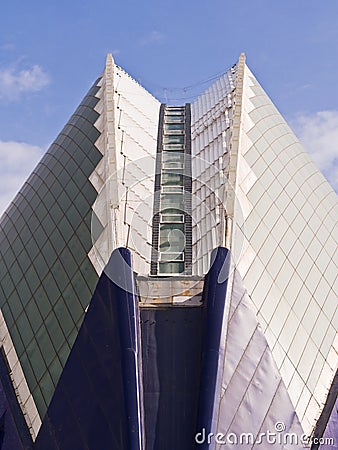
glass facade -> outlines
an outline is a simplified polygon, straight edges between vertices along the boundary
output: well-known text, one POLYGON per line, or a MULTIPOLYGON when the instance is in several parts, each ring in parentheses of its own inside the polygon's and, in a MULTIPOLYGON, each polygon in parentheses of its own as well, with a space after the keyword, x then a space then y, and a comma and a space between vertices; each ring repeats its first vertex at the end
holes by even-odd
POLYGON ((154 223, 153 236, 155 235, 159 245, 157 246, 153 238, 153 244, 154 250, 153 255, 154 263, 153 275, 170 274, 191 274, 191 261, 187 260, 186 255, 191 255, 191 167, 189 154, 190 150, 190 122, 187 112, 187 107, 175 107, 163 105, 161 114, 162 126, 159 130, 159 138, 160 151, 157 155, 159 165, 157 178, 158 198, 158 205, 155 204, 154 212, 159 218, 158 223, 154 223), (155 210, 157 205, 159 210, 155 210))

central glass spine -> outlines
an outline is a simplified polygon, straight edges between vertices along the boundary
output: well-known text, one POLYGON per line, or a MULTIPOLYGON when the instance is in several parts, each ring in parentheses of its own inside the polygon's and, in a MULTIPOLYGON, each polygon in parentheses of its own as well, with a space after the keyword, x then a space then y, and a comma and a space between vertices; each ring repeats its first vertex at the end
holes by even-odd
POLYGON ((154 200, 154 207, 152 241, 151 275, 191 275, 192 249, 191 193, 191 155, 190 104, 183 106, 173 106, 161 105, 159 123, 154 200))

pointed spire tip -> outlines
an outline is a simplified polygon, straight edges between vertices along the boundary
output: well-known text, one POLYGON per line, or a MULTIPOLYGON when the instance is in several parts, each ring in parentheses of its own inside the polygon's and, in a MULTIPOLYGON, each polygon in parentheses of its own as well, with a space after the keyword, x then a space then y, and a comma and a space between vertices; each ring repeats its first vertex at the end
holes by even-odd
POLYGON ((108 53, 106 57, 106 64, 111 63, 109 64, 113 64, 114 63, 114 59, 112 53, 108 53))

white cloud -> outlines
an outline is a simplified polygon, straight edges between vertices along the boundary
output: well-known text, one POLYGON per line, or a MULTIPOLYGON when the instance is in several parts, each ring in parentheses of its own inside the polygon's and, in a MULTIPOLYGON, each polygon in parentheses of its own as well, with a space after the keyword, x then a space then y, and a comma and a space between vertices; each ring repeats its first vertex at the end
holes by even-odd
POLYGON ((306 150, 308 151, 319 168, 327 178, 333 188, 338 192, 338 110, 328 110, 306 115, 299 115, 296 119, 292 121, 291 125, 306 150))
POLYGON ((47 73, 38 65, 35 65, 30 68, 22 70, 18 70, 14 67, 0 69, 0 97, 9 101, 16 100, 20 97, 20 95, 26 92, 36 92, 41 90, 50 83, 50 79, 47 73))
POLYGON ((164 38, 164 35, 161 33, 155 30, 153 31, 152 31, 141 39, 139 43, 140 43, 141 46, 145 46, 150 44, 154 44, 162 42, 164 38))
POLYGON ((32 171, 40 159, 44 151, 40 147, 21 142, 7 141, 9 142, 0 141, 0 217, 12 200, 32 171))
POLYGON ((11 51, 16 49, 15 44, 11 43, 7 43, 0 45, 0 50, 3 51, 11 51))

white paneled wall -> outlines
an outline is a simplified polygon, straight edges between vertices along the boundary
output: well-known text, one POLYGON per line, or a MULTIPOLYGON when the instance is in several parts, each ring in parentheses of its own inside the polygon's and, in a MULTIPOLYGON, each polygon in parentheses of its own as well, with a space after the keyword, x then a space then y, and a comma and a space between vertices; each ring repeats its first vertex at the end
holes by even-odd
POLYGON ((150 271, 153 197, 159 111, 160 103, 138 83, 122 69, 108 56, 101 89, 98 94, 100 98, 99 106, 103 117, 101 135, 98 145, 104 157, 96 171, 100 170, 102 182, 98 189, 99 195, 93 209, 103 226, 103 231, 96 240, 90 254, 93 264, 100 275, 113 249, 120 246, 126 246, 133 251, 133 268, 140 274, 147 275, 150 271))
POLYGON ((193 206, 192 210, 193 224, 193 274, 202 275, 208 271, 210 262, 210 253, 216 246, 222 244, 224 232, 224 207, 226 198, 227 172, 229 164, 229 156, 233 110, 235 95, 236 66, 234 66, 191 104, 192 162, 192 178, 193 206))
POLYGON ((238 268, 250 296, 274 357, 297 413, 306 432, 310 433, 320 413, 337 366, 337 349, 334 345, 337 313, 337 294, 334 290, 338 263, 335 257, 337 238, 337 196, 318 170, 248 68, 246 67, 244 80, 240 154, 238 170, 240 179, 243 173, 249 173, 253 183, 248 187, 243 180, 239 183, 237 195, 240 203, 250 202, 252 208, 246 210, 244 223, 236 229, 236 235, 243 237, 246 243, 238 268))
MULTIPOLYGON (((238 438, 238 446, 233 448, 268 449, 300 449, 301 445, 284 446, 267 439, 265 432, 276 433, 276 424, 281 423, 285 426, 284 433, 296 433, 299 443, 303 432, 298 418, 294 413, 294 409, 287 391, 286 386, 279 371, 266 338, 258 322, 252 303, 238 271, 236 269, 233 275, 232 291, 229 296, 230 301, 224 359, 221 361, 223 374, 218 416, 215 434, 220 433, 227 438, 234 437, 238 438), (243 433, 250 434, 253 439, 248 442, 239 440, 243 433)), ((232 448, 222 444, 216 445, 215 449, 232 448)))

